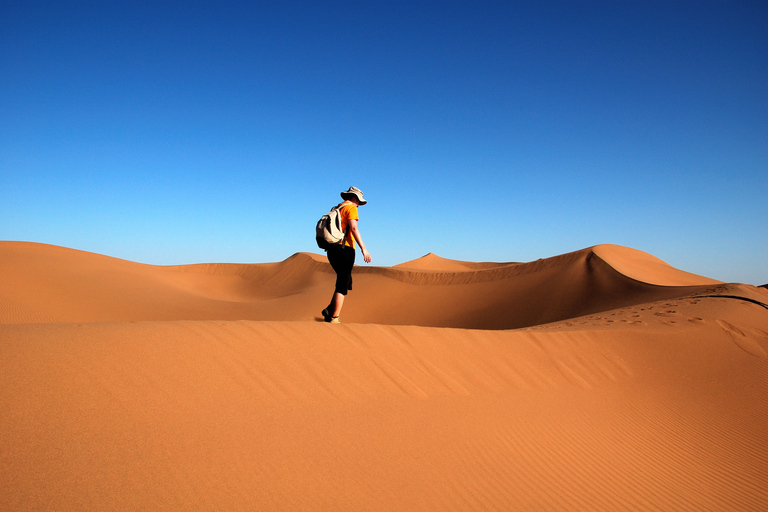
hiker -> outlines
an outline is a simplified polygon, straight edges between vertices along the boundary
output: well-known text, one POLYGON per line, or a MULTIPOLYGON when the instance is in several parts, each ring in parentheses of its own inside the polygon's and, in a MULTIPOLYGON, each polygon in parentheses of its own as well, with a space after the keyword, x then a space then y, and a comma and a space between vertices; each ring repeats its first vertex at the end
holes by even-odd
POLYGON ((358 206, 368 203, 363 197, 363 192, 352 185, 347 191, 341 192, 341 196, 344 201, 338 206, 341 214, 342 230, 346 234, 341 243, 331 245, 327 250, 327 255, 329 262, 337 275, 334 293, 330 304, 321 312, 326 323, 340 323, 339 319, 344 301, 348 291, 352 289, 352 278, 351 274, 355 260, 355 240, 359 244, 365 263, 371 263, 371 256, 364 245, 358 226, 358 206))

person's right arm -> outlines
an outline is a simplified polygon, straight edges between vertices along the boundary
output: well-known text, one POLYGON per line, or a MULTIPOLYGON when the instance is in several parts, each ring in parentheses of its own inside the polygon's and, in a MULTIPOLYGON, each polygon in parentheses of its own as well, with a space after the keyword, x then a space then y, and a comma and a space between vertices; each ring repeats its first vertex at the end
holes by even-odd
POLYGON ((350 233, 354 236, 355 241, 359 244, 365 262, 370 263, 372 259, 370 254, 367 250, 361 236, 358 228, 356 219, 350 219, 349 224, 350 233))

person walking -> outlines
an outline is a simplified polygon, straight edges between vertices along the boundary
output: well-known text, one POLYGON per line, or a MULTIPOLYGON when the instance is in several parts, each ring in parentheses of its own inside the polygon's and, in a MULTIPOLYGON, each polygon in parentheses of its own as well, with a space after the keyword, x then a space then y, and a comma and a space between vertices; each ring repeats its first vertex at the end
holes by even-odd
POLYGON ((371 256, 364 245, 358 226, 358 207, 367 203, 363 196, 363 192, 352 185, 347 191, 341 192, 341 197, 344 201, 339 206, 341 217, 341 227, 345 234, 344 238, 341 243, 330 246, 327 250, 327 255, 329 262, 337 275, 334 292, 331 302, 321 313, 326 323, 340 323, 340 316, 346 295, 352 288, 352 271, 355 260, 355 241, 359 245, 365 262, 370 264, 371 256))

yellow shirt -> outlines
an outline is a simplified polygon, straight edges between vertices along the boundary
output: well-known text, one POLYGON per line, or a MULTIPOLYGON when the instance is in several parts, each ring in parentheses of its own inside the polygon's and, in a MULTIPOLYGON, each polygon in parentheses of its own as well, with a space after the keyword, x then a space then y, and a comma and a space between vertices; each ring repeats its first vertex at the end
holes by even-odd
MULTIPOLYGON (((342 231, 346 231, 349 224, 349 220, 353 219, 355 220, 359 220, 358 209, 354 203, 346 201, 340 204, 341 222, 342 231)), ((343 245, 355 249, 354 236, 350 231, 343 245)))

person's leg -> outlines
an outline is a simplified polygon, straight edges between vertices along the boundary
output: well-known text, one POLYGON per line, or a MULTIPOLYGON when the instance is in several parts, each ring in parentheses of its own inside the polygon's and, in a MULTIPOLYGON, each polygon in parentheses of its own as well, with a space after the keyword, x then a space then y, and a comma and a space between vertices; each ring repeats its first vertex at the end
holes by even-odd
POLYGON ((323 311, 323 316, 328 318, 335 316, 339 316, 341 308, 343 307, 344 295, 338 292, 334 291, 332 298, 329 304, 323 311))
POLYGON ((331 303, 331 307, 329 309, 332 317, 339 317, 343 306, 345 295, 338 292, 335 292, 331 303))
POLYGON ((332 246, 328 251, 328 259, 337 276, 333 294, 330 303, 322 312, 322 316, 326 322, 330 322, 339 316, 344 302, 344 298, 351 286, 351 270, 354 263, 354 251, 338 246, 332 246), (350 252, 352 259, 350 262, 350 252))
POLYGON ((334 308, 334 305, 335 291, 334 294, 328 306, 322 310, 322 315, 325 322, 330 322, 334 308))
POLYGON ((331 321, 332 318, 337 318, 340 316, 346 294, 352 287, 352 279, 351 274, 355 258, 355 251, 350 248, 340 248, 332 252, 334 253, 330 259, 333 267, 337 274, 336 284, 333 297, 327 310, 329 315, 325 316, 326 321, 331 321))
POLYGON ((329 304, 322 312, 322 316, 326 322, 330 322, 335 313, 336 301, 336 297, 339 286, 339 276, 343 273, 342 248, 339 246, 331 246, 327 251, 327 255, 330 265, 336 273, 337 277, 333 295, 329 304))

